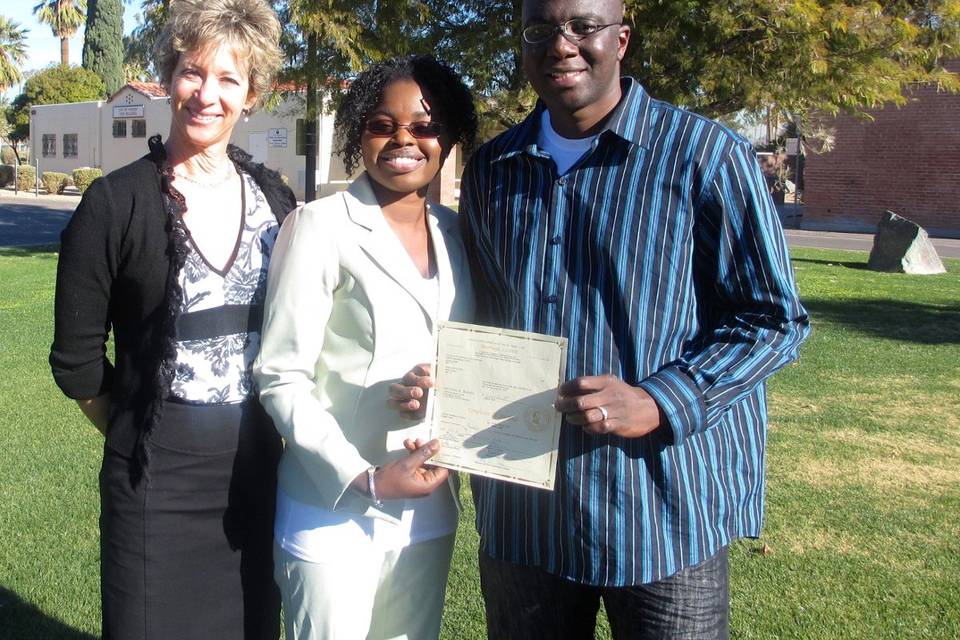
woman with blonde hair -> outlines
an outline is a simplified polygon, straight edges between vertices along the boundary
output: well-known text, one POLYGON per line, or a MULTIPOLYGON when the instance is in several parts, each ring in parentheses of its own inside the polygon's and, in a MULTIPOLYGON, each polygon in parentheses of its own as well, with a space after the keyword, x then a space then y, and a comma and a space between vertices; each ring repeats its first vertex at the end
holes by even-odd
POLYGON ((258 349, 267 269, 279 225, 296 200, 277 174, 228 144, 235 124, 260 104, 281 64, 279 21, 266 0, 179 0, 172 4, 154 61, 169 94, 172 117, 168 140, 153 136, 146 156, 100 179, 88 189, 63 235, 57 278, 55 337, 50 359, 56 382, 106 437, 100 478, 101 582, 104 639, 278 638, 280 597, 272 579, 271 544, 280 438, 259 404, 250 373, 258 349), (116 358, 109 360, 106 345, 112 329, 116 358))

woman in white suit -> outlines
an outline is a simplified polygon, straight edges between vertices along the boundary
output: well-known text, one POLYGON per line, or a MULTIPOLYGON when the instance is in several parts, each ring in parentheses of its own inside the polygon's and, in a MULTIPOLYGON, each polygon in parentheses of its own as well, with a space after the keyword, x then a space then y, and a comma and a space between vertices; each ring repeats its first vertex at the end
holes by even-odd
POLYGON ((425 464, 440 449, 437 441, 424 442, 428 428, 409 411, 419 403, 388 402, 388 392, 415 364, 431 361, 436 321, 472 319, 474 293, 454 211, 426 201, 427 189, 455 143, 471 143, 477 129, 471 93, 450 69, 430 57, 412 57, 379 63, 357 77, 344 97, 335 122, 348 172, 362 162, 366 171, 346 191, 311 202, 290 214, 279 235, 270 265, 261 351, 255 369, 262 402, 286 442, 280 465, 275 542, 275 573, 283 597, 287 638, 437 638, 458 513, 455 480, 446 470, 425 464))

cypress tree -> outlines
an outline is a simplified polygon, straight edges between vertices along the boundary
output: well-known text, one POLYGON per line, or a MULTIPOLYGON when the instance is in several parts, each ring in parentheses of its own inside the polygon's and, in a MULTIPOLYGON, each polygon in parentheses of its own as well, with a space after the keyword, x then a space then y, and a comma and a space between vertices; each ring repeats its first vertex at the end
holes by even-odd
POLYGON ((108 96, 123 86, 122 13, 123 11, 122 0, 87 0, 87 18, 82 57, 82 66, 102 77, 108 96))

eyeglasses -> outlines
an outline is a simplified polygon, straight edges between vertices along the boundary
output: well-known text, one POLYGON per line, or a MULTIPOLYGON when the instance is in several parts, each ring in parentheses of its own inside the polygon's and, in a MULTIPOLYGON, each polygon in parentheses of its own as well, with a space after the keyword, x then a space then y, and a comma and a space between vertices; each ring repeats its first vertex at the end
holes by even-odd
POLYGON ((558 33, 562 34, 571 43, 576 44, 610 26, 618 26, 622 23, 598 24, 596 21, 584 18, 575 18, 558 25, 546 24, 534 24, 523 29, 522 34, 523 40, 529 44, 542 44, 550 40, 558 33))
POLYGON ((422 121, 405 124, 401 124, 392 120, 382 119, 370 120, 365 123, 365 130, 371 135, 377 137, 390 137, 394 135, 401 129, 406 129, 414 138, 421 139, 437 138, 445 133, 446 129, 442 123, 434 121, 422 121))

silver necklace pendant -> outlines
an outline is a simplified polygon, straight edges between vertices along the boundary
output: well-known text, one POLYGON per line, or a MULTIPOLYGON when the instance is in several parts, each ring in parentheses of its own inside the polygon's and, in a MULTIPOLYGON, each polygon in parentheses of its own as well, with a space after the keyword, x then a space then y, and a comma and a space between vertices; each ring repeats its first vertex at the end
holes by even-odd
POLYGON ((210 188, 220 186, 231 178, 235 171, 231 163, 223 176, 211 181, 203 181, 197 180, 186 175, 175 172, 172 174, 178 179, 183 179, 183 180, 202 187, 210 188))

